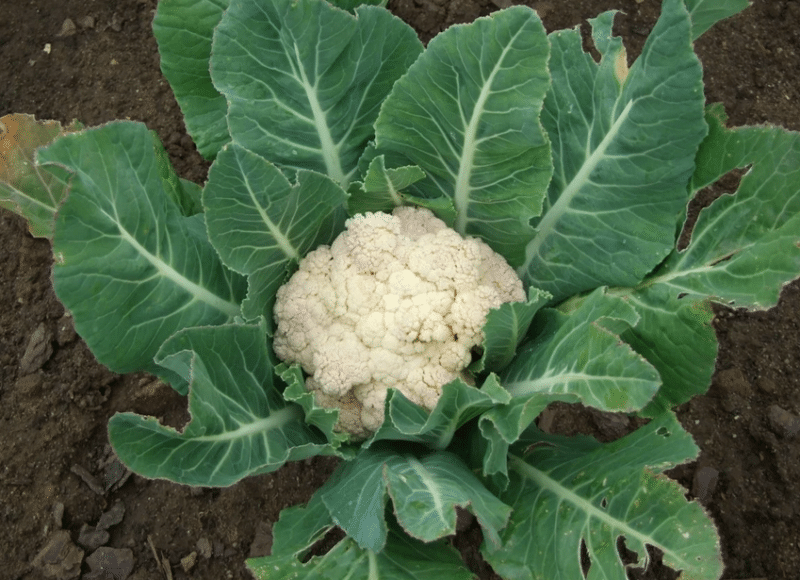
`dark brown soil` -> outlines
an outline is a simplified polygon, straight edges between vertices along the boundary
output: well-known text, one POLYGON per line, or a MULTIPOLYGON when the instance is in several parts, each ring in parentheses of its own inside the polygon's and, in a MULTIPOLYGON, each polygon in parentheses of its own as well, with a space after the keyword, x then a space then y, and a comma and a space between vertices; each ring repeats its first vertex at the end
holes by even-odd
MULTIPOLYGON (((126 480, 109 449, 106 427, 110 415, 127 409, 179 424, 185 417, 185 403, 171 390, 142 375, 117 376, 100 367, 77 336, 50 286, 50 244, 30 237, 22 220, 0 209, 0 453, 0 578, 35 580, 45 577, 46 562, 35 559, 61 526, 68 534, 67 547, 115 505, 125 507, 121 522, 110 527, 106 546, 119 549, 108 553, 137 580, 168 578, 164 565, 175 579, 248 579, 244 558, 267 553, 271 527, 281 508, 306 500, 334 469, 332 460, 316 459, 287 466, 274 474, 251 478, 227 489, 193 489, 132 476, 126 480), (36 330, 40 343, 53 348, 24 369, 20 363, 36 330)), ((673 476, 699 497, 720 527, 727 579, 795 580, 800 572, 800 441, 782 432, 775 407, 800 415, 800 283, 787 286, 776 309, 754 314, 718 308, 715 326, 722 346, 710 392, 679 408, 681 420, 703 449, 698 461, 674 470, 673 476)), ((159 133, 180 175, 201 183, 208 169, 187 135, 169 86, 160 74, 157 50, 150 27, 157 0, 28 0, 5 3, 0 20, 0 114, 23 112, 66 122, 76 118, 91 126, 118 118, 140 120, 159 133)), ((747 12, 716 27, 696 46, 705 67, 708 100, 724 102, 732 125, 768 122, 800 130, 800 2, 792 0, 757 0, 747 12)), ((606 9, 620 8, 616 31, 625 38, 630 58, 636 57, 660 9, 657 0, 542 0, 529 3, 538 10, 549 30, 572 27, 606 9)), ((468 21, 497 9, 507 0, 393 0, 388 7, 415 27, 425 42, 452 23, 468 21)), ((567 428, 607 436, 611 425, 596 414, 569 411, 567 428)), ((69 558, 54 557, 50 570, 70 579, 69 558)), ((655 565, 650 571, 630 573, 634 578, 675 578, 655 565)), ((88 573, 90 566, 77 555, 72 569, 88 573)))

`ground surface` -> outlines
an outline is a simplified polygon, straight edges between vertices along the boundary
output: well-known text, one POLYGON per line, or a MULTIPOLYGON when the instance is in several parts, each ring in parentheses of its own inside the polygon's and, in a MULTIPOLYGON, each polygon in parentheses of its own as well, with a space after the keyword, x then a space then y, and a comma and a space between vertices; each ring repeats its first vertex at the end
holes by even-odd
MULTIPOLYGON (((47 568, 67 579, 70 569, 90 572, 89 560, 81 561, 72 544, 86 543, 85 557, 101 544, 116 550, 98 550, 140 580, 165 578, 164 561, 175 579, 247 579, 244 558, 265 553, 271 525, 281 508, 306 500, 333 470, 331 460, 314 460, 288 466, 274 474, 252 478, 226 490, 193 490, 164 482, 126 476, 109 451, 105 424, 114 412, 130 410, 156 416, 174 424, 186 419, 184 401, 146 376, 116 376, 98 365, 74 332, 51 288, 49 242, 30 238, 21 220, 0 210, 0 476, 0 577, 39 580, 47 568), (33 337, 44 354, 21 363, 33 337), (63 553, 34 559, 46 545, 58 553, 60 540, 63 553), (96 532, 95 527, 108 529, 109 539, 96 532)), ((676 469, 674 474, 707 508, 720 527, 727 579, 795 580, 800 569, 800 440, 783 437, 774 406, 800 415, 800 284, 787 286, 776 309, 751 314, 719 308, 715 325, 721 344, 718 366, 710 392, 679 409, 681 419, 703 449, 698 461, 676 469)), ((24 112, 65 122, 76 118, 91 126, 121 117, 142 121, 159 133, 182 177, 203 182, 207 168, 184 131, 179 110, 159 70, 156 45, 149 28, 157 0, 23 0, 5 5, 0 23, 0 114, 24 112)), ((719 25, 697 44, 705 68, 708 100, 724 102, 734 125, 769 122, 800 130, 800 1, 758 0, 745 14, 719 25)), ((617 29, 635 58, 660 8, 656 0, 533 1, 549 30, 574 26, 606 9, 620 8, 617 29)), ((470 20, 494 10, 506 1, 394 0, 389 8, 414 26, 425 41, 450 24, 470 20)), ((615 423, 592 414, 558 410, 562 430, 586 430, 604 438, 618 436, 615 423)), ((636 578, 674 578, 656 566, 645 573, 633 572, 636 578)))

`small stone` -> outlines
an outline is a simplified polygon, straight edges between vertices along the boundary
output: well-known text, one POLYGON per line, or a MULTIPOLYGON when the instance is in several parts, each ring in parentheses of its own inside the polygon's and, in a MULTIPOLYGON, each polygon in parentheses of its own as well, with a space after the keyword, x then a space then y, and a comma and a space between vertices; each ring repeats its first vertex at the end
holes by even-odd
POLYGON ((718 482, 719 471, 709 466, 705 466, 696 470, 693 478, 692 493, 700 502, 704 502, 710 498, 714 491, 718 482))
POLYGON ((538 428, 543 432, 549 434, 553 433, 554 425, 556 417, 556 410, 551 407, 546 407, 540 414, 538 420, 538 428))
POLYGON ((40 369, 49 359, 53 352, 52 342, 52 335, 49 331, 44 323, 40 323, 31 336, 25 351, 20 362, 20 374, 25 375, 30 374, 40 369))
POLYGON ((79 19, 78 18, 78 23, 82 28, 87 29, 93 29, 95 26, 95 18, 92 16, 85 16, 79 19))
POLYGON ((760 377, 756 383, 757 388, 761 391, 767 394, 775 394, 778 389, 777 385, 771 380, 765 377, 760 377))
POLYGON ((116 32, 120 32, 122 29, 123 20, 117 13, 113 13, 110 25, 111 29, 116 32))
POLYGON ((104 530, 95 528, 86 524, 82 524, 77 542, 80 545, 88 551, 91 552, 106 544, 109 540, 110 536, 108 532, 104 530))
POLYGON ((108 511, 102 514, 96 526, 98 530, 106 530, 110 527, 119 524, 123 519, 125 512, 125 508, 123 503, 121 500, 117 500, 108 511))
POLYGON ((84 552, 72 543, 69 532, 65 530, 59 530, 52 534, 45 545, 34 558, 31 564, 35 568, 41 571, 45 577, 60 580, 71 580, 80 576, 81 568, 84 552))
POLYGON ((68 314, 66 314, 60 318, 57 324, 56 341, 61 347, 75 341, 77 337, 74 327, 73 318, 68 314))
POLYGON ((69 18, 68 18, 63 21, 60 32, 57 35, 57 37, 64 37, 71 36, 76 34, 77 28, 74 22, 69 18))
POLYGON ((38 395, 44 380, 41 375, 37 373, 37 374, 26 375, 19 378, 15 383, 15 390, 19 393, 23 393, 28 396, 34 397, 38 395))
POLYGON ((83 576, 84 580, 99 580, 107 578, 109 576, 115 580, 126 580, 130 575, 133 569, 134 563, 134 558, 132 550, 125 548, 124 549, 105 547, 100 547, 85 559, 91 570, 89 573, 83 576))
POLYGON ((785 438, 794 438, 800 431, 800 418, 794 415, 788 411, 776 405, 771 405, 768 410, 768 420, 771 430, 776 434, 785 438))
POLYGON ((118 458, 115 457, 103 467, 103 483, 106 490, 110 490, 116 486, 119 487, 125 478, 130 475, 130 472, 118 458))
POLYGON ((80 465, 74 464, 70 469, 70 471, 79 477, 92 491, 101 496, 104 496, 104 491, 97 479, 93 475, 80 465))
POLYGON ((180 562, 182 568, 184 572, 189 573, 194 566, 196 562, 197 558, 197 553, 193 551, 188 555, 182 558, 180 562))
POLYGON ((199 553, 204 559, 209 559, 212 554, 212 549, 210 541, 206 538, 200 538, 197 543, 196 546, 199 553))
POLYGON ((63 517, 65 507, 63 503, 57 502, 53 507, 53 513, 52 511, 54 526, 55 529, 62 529, 63 517))

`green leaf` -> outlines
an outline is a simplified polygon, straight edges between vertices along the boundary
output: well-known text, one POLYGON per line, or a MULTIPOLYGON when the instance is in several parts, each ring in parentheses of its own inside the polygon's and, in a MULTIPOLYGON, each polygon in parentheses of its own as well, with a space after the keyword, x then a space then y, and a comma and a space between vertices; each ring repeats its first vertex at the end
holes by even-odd
POLYGON ((682 403, 707 390, 715 366, 717 342, 711 323, 711 301, 729 303, 739 307, 766 309, 774 305, 784 284, 800 274, 800 134, 773 127, 751 127, 725 129, 722 108, 714 105, 708 112, 709 134, 698 152, 697 167, 691 186, 692 193, 713 182, 735 167, 751 166, 734 194, 722 196, 700 212, 687 250, 675 250, 653 274, 635 289, 618 288, 610 291, 631 301, 643 318, 624 338, 662 373, 664 385, 647 414, 682 403))
POLYGON ((65 136, 39 152, 39 162, 58 164, 74 172, 70 194, 58 213, 53 248, 56 259, 54 267, 54 286, 59 299, 73 315, 76 329, 102 364, 119 373, 147 370, 157 374, 162 371, 152 361, 157 350, 166 339, 177 331, 190 326, 223 324, 238 316, 246 281, 225 268, 207 238, 202 215, 187 217, 167 192, 151 134, 142 123, 114 122, 101 127, 65 136))
POLYGON ((615 442, 601 445, 588 438, 569 438, 545 435, 532 428, 513 450, 511 460, 511 483, 500 499, 510 504, 513 510, 509 525, 501 532, 502 544, 499 548, 485 543, 482 552, 497 573, 508 578, 584 578, 581 563, 581 543, 585 545, 590 561, 588 579, 626 580, 625 566, 617 550, 617 539, 623 537, 627 548, 637 555, 633 566, 647 566, 646 544, 662 550, 665 564, 696 580, 716 580, 723 574, 719 540, 713 524, 700 505, 686 500, 684 489, 660 473, 666 469, 695 457, 698 451, 690 435, 683 430, 672 413, 666 413, 646 426, 615 442))
POLYGON ((658 370, 662 380, 662 386, 654 398, 640 414, 651 416, 672 408, 706 392, 711 382, 718 350, 718 341, 711 323, 714 316, 709 299, 690 297, 680 299, 665 286, 652 285, 629 294, 625 292, 626 298, 641 316, 635 327, 621 334, 622 339, 643 356, 658 370))
POLYGON ((540 310, 533 322, 534 338, 522 347, 514 360, 501 374, 501 383, 512 398, 504 404, 496 406, 483 413, 479 422, 480 438, 473 438, 473 445, 481 452, 472 454, 475 462, 481 464, 484 476, 489 477, 499 489, 507 487, 507 449, 552 401, 581 402, 605 411, 628 412, 641 410, 654 398, 662 381, 659 373, 644 357, 620 338, 640 320, 637 311, 623 299, 607 295, 605 289, 601 288, 588 295, 562 304, 561 308, 540 310))
POLYGON ((0 206, 9 210, 27 219, 31 234, 36 237, 52 238, 56 213, 66 196, 69 173, 62 168, 53 166, 45 168, 37 164, 34 158, 37 148, 49 144, 60 135, 78 130, 81 126, 74 122, 71 126, 64 128, 56 121, 37 121, 32 115, 11 114, 0 117, 0 206))
POLYGON ((537 311, 545 305, 550 299, 552 295, 531 286, 528 290, 528 300, 524 302, 511 302, 502 304, 499 308, 490 310, 483 330, 485 337, 483 344, 483 356, 469 367, 472 372, 480 372, 486 369, 495 372, 500 372, 512 361, 520 343, 524 338, 537 311))
POLYGON ((752 3, 748 0, 684 0, 690 14, 692 22, 692 39, 696 40, 712 26, 719 21, 734 15, 748 7, 752 3))
POLYGON ((212 159, 230 138, 226 121, 227 105, 225 98, 214 88, 209 71, 213 30, 219 23, 230 0, 159 0, 153 24, 153 32, 158 44, 162 72, 167 79, 184 116, 184 122, 200 153, 207 159, 212 159))
POLYGON ((800 147, 800 134, 775 127, 747 127, 727 130, 722 124, 721 109, 712 107, 708 116, 711 132, 698 153, 697 168, 692 184, 693 193, 716 180, 733 168, 750 166, 734 195, 723 195, 701 212, 691 234, 691 243, 685 251, 674 251, 661 267, 643 286, 666 285, 674 295, 680 293, 726 301, 740 307, 765 309, 775 305, 783 285, 800 274, 800 147))
POLYGON ((163 183, 166 195, 176 204, 184 216, 188 217, 203 212, 201 200, 202 194, 202 188, 194 183, 178 177, 171 165, 168 154, 161 143, 156 132, 150 131, 153 137, 154 149, 158 171, 163 183))
POLYGON ((428 178, 414 185, 412 193, 420 197, 452 199, 456 214, 452 226, 461 233, 478 235, 515 267, 522 261, 524 244, 533 236, 528 220, 540 212, 543 196, 552 172, 549 142, 538 120, 544 96, 549 84, 547 68, 548 45, 543 25, 533 10, 519 6, 496 12, 471 24, 453 26, 432 40, 423 54, 397 83, 382 107, 376 126, 377 151, 387 155, 387 163, 394 167, 418 165, 428 178))
POLYGON ((506 525, 511 509, 489 492, 460 459, 450 453, 438 452, 426 456, 418 460, 408 455, 403 462, 387 463, 385 471, 389 492, 393 501, 398 522, 412 537, 428 542, 456 533, 456 505, 467 509, 474 514, 482 528, 485 538, 493 545, 500 546, 499 531, 506 525))
POLYGON ((366 449, 359 452, 354 460, 345 462, 340 465, 320 492, 322 500, 335 523, 347 533, 348 537, 353 539, 359 547, 378 553, 385 548, 388 535, 388 529, 385 517, 385 509, 388 493, 384 470, 384 466, 404 461, 402 457, 390 451, 382 450, 366 449))
POLYGON ((423 444, 432 449, 443 450, 449 446, 457 430, 466 423, 499 403, 508 402, 508 393, 494 381, 488 381, 480 390, 468 385, 463 380, 457 379, 442 387, 441 394, 434 409, 430 412, 409 400, 400 392, 392 389, 387 397, 386 410, 386 420, 374 435, 364 446, 383 440, 404 440, 423 444))
POLYGON ((281 512, 281 516, 274 529, 275 542, 270 556, 249 559, 246 563, 258 580, 336 580, 345 579, 418 580, 422 578, 445 578, 449 580, 471 580, 475 577, 466 569, 457 551, 444 541, 425 543, 409 538, 394 521, 389 525, 386 547, 378 553, 361 548, 349 537, 338 542, 326 555, 313 557, 305 563, 301 563, 313 545, 327 529, 324 524, 330 521, 330 517, 316 494, 306 508, 290 508, 281 512), (285 536, 291 536, 292 542, 283 541, 285 536))
POLYGON ((351 13, 353 13, 358 6, 365 5, 369 5, 385 7, 388 1, 389 0, 329 0, 332 5, 344 9, 351 13))
POLYGON ((451 453, 439 451, 417 458, 410 454, 401 454, 385 449, 363 449, 354 460, 341 464, 322 492, 322 498, 334 521, 362 548, 377 552, 384 548, 388 532, 385 516, 386 498, 391 496, 398 521, 408 534, 417 539, 430 542, 455 533, 456 519, 455 506, 464 507, 473 513, 482 527, 485 537, 495 544, 499 544, 499 530, 504 526, 510 510, 485 488, 460 459, 451 453))
POLYGON ((665 0, 662 13, 638 58, 628 72, 625 52, 620 39, 612 36, 613 12, 607 12, 592 21, 594 43, 603 56, 599 65, 583 49, 579 30, 564 30, 550 34, 552 86, 545 100, 542 121, 552 140, 555 170, 541 219, 535 220, 536 235, 527 247, 524 264, 517 271, 524 282, 550 292, 556 302, 572 295, 604 285, 629 287, 638 283, 669 254, 673 246, 676 225, 688 200, 686 186, 692 173, 697 149, 707 131, 703 118, 704 101, 701 65, 692 48, 689 16, 681 0, 665 0))
POLYGON ((516 358, 501 375, 501 382, 513 397, 526 397, 535 393, 562 394, 576 396, 585 404, 605 411, 630 412, 640 410, 653 398, 661 382, 657 370, 619 338, 618 334, 636 325, 639 317, 635 309, 621 299, 608 296, 601 287, 584 299, 579 307, 567 315, 553 309, 541 310, 533 324, 538 334, 533 340, 523 346, 516 358))
MULTIPOLYGON (((304 557, 313 544, 322 539, 334 526, 333 520, 322 500, 321 490, 317 490, 306 505, 296 505, 281 510, 279 520, 273 524, 273 542, 271 552, 273 556, 294 558, 299 557, 304 557)), ((256 561, 249 559, 248 563, 256 561)))
POLYGON ((382 8, 362 5, 355 9, 356 17, 321 0, 266 0, 262 2, 235 2, 225 14, 215 33, 211 65, 214 84, 229 100, 228 120, 232 138, 239 144, 279 165, 299 169, 311 169, 327 175, 344 187, 353 179, 361 152, 373 135, 373 125, 379 106, 394 83, 423 50, 414 30, 382 8))
POLYGON ((322 407, 317 404, 313 394, 306 390, 303 372, 299 364, 288 365, 285 363, 281 363, 276 366, 276 373, 287 385, 283 393, 284 398, 301 406, 304 412, 306 422, 320 429, 325 435, 333 448, 337 450, 342 457, 351 458, 356 452, 355 446, 342 447, 350 441, 350 434, 335 429, 339 413, 339 409, 322 407))
POLYGON ((579 401, 578 397, 572 393, 558 394, 540 392, 524 397, 511 399, 503 405, 498 405, 482 414, 479 420, 479 430, 472 433, 470 442, 471 452, 470 457, 473 464, 481 466, 482 474, 492 482, 496 489, 505 490, 508 485, 508 452, 510 447, 549 404, 555 401, 574 403, 579 401))
POLYGON ((147 418, 131 413, 115 414, 109 422, 109 438, 119 458, 132 470, 147 478, 159 478, 194 486, 228 486, 247 476, 274 471, 288 461, 306 458, 328 450, 324 436, 306 426, 301 408, 284 400, 276 387, 267 349, 265 325, 261 324, 190 328, 179 332, 165 343, 158 353, 157 362, 191 382, 189 393, 190 422, 182 432, 160 425, 154 417, 147 418))
POLYGON ((384 155, 374 157, 370 163, 363 182, 356 182, 350 191, 351 196, 348 202, 348 210, 350 215, 360 214, 368 212, 385 212, 390 213, 396 207, 404 204, 406 198, 402 191, 414 183, 424 178, 425 174, 419 167, 411 166, 386 170, 384 155))
POLYGON ((211 168, 203 196, 209 237, 225 264, 235 271, 248 276, 249 287, 248 296, 242 306, 245 319, 254 319, 262 315, 271 319, 275 293, 285 280, 290 266, 295 265, 307 252, 324 243, 330 243, 344 228, 344 211, 340 210, 347 198, 346 193, 334 182, 319 173, 304 171, 297 172, 296 183, 291 184, 276 166, 261 157, 235 144, 230 144, 221 151, 211 168))

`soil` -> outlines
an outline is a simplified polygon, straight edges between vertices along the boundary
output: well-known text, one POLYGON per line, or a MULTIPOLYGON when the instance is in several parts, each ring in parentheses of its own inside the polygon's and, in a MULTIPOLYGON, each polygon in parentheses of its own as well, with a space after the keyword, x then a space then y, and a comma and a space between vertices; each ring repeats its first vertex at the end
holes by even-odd
MULTIPOLYGON (((251 478, 227 489, 195 489, 128 475, 110 451, 106 429, 108 418, 117 411, 136 411, 176 425, 187 419, 184 400, 147 375, 114 375, 95 362, 51 290, 51 248, 46 240, 31 238, 22 220, 0 209, 0 557, 0 577, 12 579, 101 578, 101 560, 117 579, 249 579, 243 560, 269 550, 271 526, 283 507, 306 501, 336 466, 332 459, 315 459, 289 465, 275 473, 251 478)), ((800 441, 790 427, 800 413, 800 283, 787 284, 775 309, 751 313, 718 306, 714 323, 721 347, 710 391, 677 409, 682 422, 702 448, 698 460, 670 472, 709 512, 719 527, 727 579, 797 579, 800 562, 800 441)), ((151 23, 157 0, 30 0, 5 4, 0 22, 0 114, 23 112, 67 123, 75 117, 91 127, 120 117, 142 121, 160 135, 180 176, 202 183, 209 165, 196 153, 170 89, 161 74, 151 23)), ((707 100, 724 102, 732 125, 772 123, 800 130, 800 2, 793 0, 757 0, 745 13, 718 25, 696 44, 705 68, 707 100)), ((621 8, 615 31, 625 39, 630 59, 636 57, 661 8, 658 0, 542 0, 529 3, 538 10, 549 30, 572 27, 606 9, 621 8)), ((391 0, 388 8, 415 27, 424 42, 451 24, 485 15, 511 0, 391 0)), ((562 432, 589 432, 603 439, 619 437, 620 421, 587 410, 559 407, 552 410, 562 432)), ((460 535, 457 541, 481 579, 496 578, 474 555, 479 537, 473 527, 460 535)), ((659 565, 657 554, 648 570, 630 570, 630 578, 664 579, 676 576, 659 565)))

